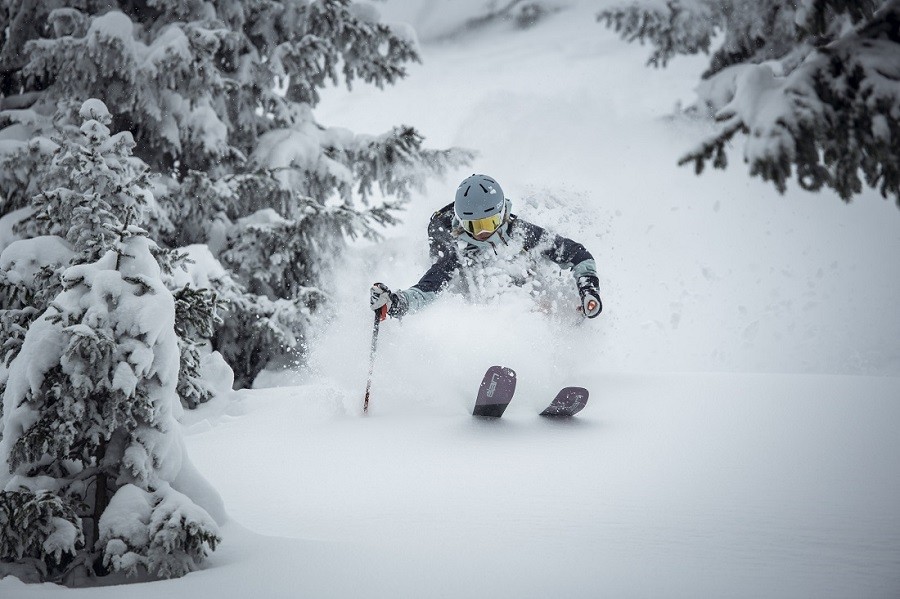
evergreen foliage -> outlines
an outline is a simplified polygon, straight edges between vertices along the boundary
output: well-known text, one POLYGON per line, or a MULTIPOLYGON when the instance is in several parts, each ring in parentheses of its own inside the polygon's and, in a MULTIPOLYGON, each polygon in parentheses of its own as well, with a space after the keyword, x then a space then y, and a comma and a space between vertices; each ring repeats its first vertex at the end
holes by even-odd
POLYGON ((146 491, 135 485, 129 484, 122 487, 111 500, 109 507, 100 522, 100 545, 106 547, 103 558, 104 566, 132 575, 145 571, 164 578, 179 577, 195 569, 208 552, 215 549, 220 540, 214 529, 203 523, 210 518, 187 497, 165 485, 158 491, 146 491), (134 520, 141 525, 136 528, 134 520))
MULTIPOLYGON (((177 392, 180 367, 175 300, 164 282, 154 245, 140 226, 153 202, 140 161, 131 160, 131 134, 111 134, 105 124, 111 119, 102 101, 88 100, 81 109, 82 126, 65 128, 45 174, 61 184, 35 197, 36 223, 46 235, 23 240, 6 248, 2 259, 8 297, 20 303, 29 296, 28 270, 42 276, 60 271, 34 265, 68 258, 56 286, 41 286, 40 314, 32 307, 24 334, 9 355, 0 448, 7 467, 0 474, 0 538, 0 561, 29 565, 40 580, 64 581, 76 572, 103 574, 107 569, 175 576, 193 569, 218 541, 217 525, 203 508, 171 487, 186 460, 175 419, 182 409, 177 392), (137 492, 148 495, 150 516, 145 523, 127 499, 137 492), (109 531, 127 530, 127 551, 122 551, 123 534, 109 531), (30 261, 25 252, 31 248, 38 256, 30 261)), ((180 326, 186 338, 213 316, 185 308, 180 326)))
MULTIPOLYGON (((418 59, 414 43, 404 32, 382 23, 373 7, 344 0, 290 0, 262 2, 163 0, 153 2, 82 3, 64 8, 52 3, 6 3, 0 12, 0 30, 6 30, 0 51, 0 125, 8 138, 20 142, 0 147, 0 216, 28 205, 35 193, 56 189, 41 181, 42 165, 54 151, 49 138, 60 122, 72 122, 81 100, 100 97, 115 115, 111 127, 133 136, 135 157, 149 166, 156 203, 148 207, 146 229, 169 250, 193 244, 207 245, 225 270, 210 278, 210 292, 228 306, 209 340, 224 356, 243 355, 245 334, 256 338, 253 360, 234 363, 238 383, 247 385, 267 363, 301 356, 313 313, 327 308, 327 268, 354 236, 376 236, 377 226, 394 223, 397 212, 426 179, 471 160, 471 152, 425 150, 421 135, 410 126, 399 126, 381 135, 362 135, 318 124, 312 113, 326 84, 366 82, 381 87, 405 75, 405 64, 418 59), (279 216, 263 223, 253 217, 270 210, 279 216)), ((204 394, 193 388, 189 405, 204 394)), ((28 222, 22 227, 27 235, 37 227, 28 222)))
POLYGON ((654 47, 649 63, 663 67, 674 55, 708 52, 715 36, 724 33, 722 45, 713 54, 700 89, 700 106, 723 124, 719 133, 682 157, 679 164, 693 164, 699 174, 710 161, 716 169, 727 167, 726 145, 740 133, 747 136, 743 156, 752 174, 772 182, 782 194, 793 176, 801 187, 811 191, 832 187, 847 202, 866 186, 878 189, 885 198, 893 197, 900 207, 900 59, 900 2, 896 0, 804 0, 795 4, 769 0, 754 3, 749 0, 669 0, 664 3, 641 0, 600 12, 599 18, 628 41, 650 42, 654 47))
POLYGON ((181 359, 177 390, 183 404, 189 408, 195 408, 200 404, 212 399, 213 393, 210 383, 201 377, 201 351, 214 335, 214 327, 222 322, 221 314, 226 308, 226 304, 219 299, 216 293, 204 288, 195 288, 187 284, 173 293, 175 304, 175 329, 178 339, 181 359))
POLYGON ((62 237, 76 250, 74 261, 91 262, 102 256, 132 223, 143 222, 153 200, 148 188, 145 165, 131 156, 135 143, 130 133, 123 132, 111 135, 108 127, 111 117, 102 104, 94 100, 85 103, 80 113, 85 122, 79 127, 70 126, 59 130, 62 135, 46 169, 41 172, 38 185, 42 191, 33 198, 31 205, 34 210, 34 226, 38 234, 62 237))
POLYGON ((2 346, 2 365, 7 366, 18 353, 26 331, 31 322, 47 309, 51 301, 61 290, 61 274, 72 258, 71 248, 62 238, 39 237, 31 240, 21 240, 11 245, 9 250, 0 255, 0 299, 4 308, 0 310, 0 336, 3 340, 2 346))
POLYGON ((73 559, 84 544, 81 519, 77 514, 76 507, 69 498, 59 496, 48 491, 33 492, 23 486, 20 490, 0 493, 0 530, 4 533, 0 538, 0 556, 30 565, 42 579, 46 579, 60 574, 73 559))

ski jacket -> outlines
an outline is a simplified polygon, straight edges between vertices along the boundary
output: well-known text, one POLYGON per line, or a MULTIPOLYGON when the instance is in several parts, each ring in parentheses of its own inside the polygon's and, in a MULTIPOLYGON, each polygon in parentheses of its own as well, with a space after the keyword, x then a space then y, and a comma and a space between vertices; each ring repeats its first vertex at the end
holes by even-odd
POLYGON ((537 249, 540 255, 571 271, 576 281, 584 275, 596 277, 596 266, 593 257, 583 245, 572 240, 549 232, 540 227, 511 214, 498 232, 487 241, 477 241, 466 233, 459 225, 451 203, 433 214, 428 225, 429 251, 433 264, 417 283, 408 289, 400 291, 405 297, 409 311, 416 311, 434 300, 457 276, 466 263, 465 257, 493 250, 496 254, 498 244, 508 245, 514 241, 524 254, 537 249))

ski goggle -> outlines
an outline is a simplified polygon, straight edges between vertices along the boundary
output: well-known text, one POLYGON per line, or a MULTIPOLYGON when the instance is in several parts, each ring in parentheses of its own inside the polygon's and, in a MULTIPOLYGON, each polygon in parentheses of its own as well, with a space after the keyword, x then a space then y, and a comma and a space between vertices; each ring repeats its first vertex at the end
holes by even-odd
POLYGON ((491 235, 499 228, 503 221, 503 212, 491 216, 474 220, 461 220, 461 226, 476 239, 482 241, 491 235))

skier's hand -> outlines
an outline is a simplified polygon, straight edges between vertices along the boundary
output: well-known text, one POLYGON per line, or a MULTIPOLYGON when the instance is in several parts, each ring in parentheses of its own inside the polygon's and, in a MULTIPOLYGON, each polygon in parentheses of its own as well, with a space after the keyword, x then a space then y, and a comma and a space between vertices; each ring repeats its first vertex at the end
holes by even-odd
POLYGON ((372 285, 370 292, 370 306, 372 310, 378 310, 386 306, 389 309, 392 303, 392 292, 386 285, 377 282, 372 285))
POLYGON ((578 278, 578 287, 581 300, 581 310, 584 316, 588 318, 594 318, 600 314, 602 310, 602 304, 599 291, 599 281, 596 276, 586 275, 578 278))
POLYGON ((379 311, 383 321, 388 315, 397 318, 405 314, 407 310, 407 305, 405 296, 401 293, 392 292, 387 286, 382 283, 374 283, 371 288, 370 293, 370 306, 372 310, 379 311))

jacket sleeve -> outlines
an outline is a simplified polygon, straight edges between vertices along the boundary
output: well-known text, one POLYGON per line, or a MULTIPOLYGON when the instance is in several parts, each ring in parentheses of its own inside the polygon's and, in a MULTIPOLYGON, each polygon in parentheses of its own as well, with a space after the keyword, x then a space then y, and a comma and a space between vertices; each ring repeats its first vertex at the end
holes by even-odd
POLYGON ((460 267, 458 255, 455 248, 455 241, 451 233, 453 204, 451 203, 435 213, 430 220, 428 229, 429 243, 429 251, 433 264, 417 283, 408 289, 401 291, 404 295, 409 306, 408 311, 413 312, 422 308, 433 301, 450 282, 460 267))
POLYGON ((568 238, 548 232, 543 228, 528 222, 517 219, 514 225, 522 230, 525 241, 525 249, 529 251, 539 247, 541 254, 563 267, 571 270, 576 281, 584 275, 597 276, 595 260, 592 255, 583 245, 568 238))
POLYGON ((430 219, 428 227, 429 253, 433 263, 437 262, 447 254, 448 250, 453 249, 455 239, 452 234, 453 220, 453 202, 434 213, 430 219))

